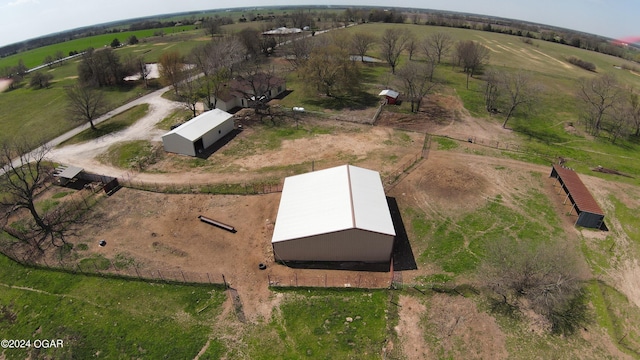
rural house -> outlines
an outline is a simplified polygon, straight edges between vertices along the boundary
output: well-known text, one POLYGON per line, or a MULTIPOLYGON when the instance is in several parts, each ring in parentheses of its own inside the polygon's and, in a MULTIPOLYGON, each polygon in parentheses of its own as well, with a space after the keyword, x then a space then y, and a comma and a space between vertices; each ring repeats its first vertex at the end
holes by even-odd
POLYGON ((214 107, 226 111, 230 111, 235 108, 246 108, 253 107, 256 101, 260 101, 267 102, 273 98, 278 96, 286 90, 286 81, 282 78, 265 74, 258 74, 245 78, 239 77, 234 79, 223 85, 222 90, 218 93, 214 95, 214 107))

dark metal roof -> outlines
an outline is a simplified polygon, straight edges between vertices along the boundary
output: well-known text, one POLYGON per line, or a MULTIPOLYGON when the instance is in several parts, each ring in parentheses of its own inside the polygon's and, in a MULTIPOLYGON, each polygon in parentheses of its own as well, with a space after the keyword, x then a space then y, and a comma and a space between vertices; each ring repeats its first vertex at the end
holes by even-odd
POLYGON ((575 204, 580 212, 587 212, 604 216, 604 213, 575 171, 557 165, 553 165, 553 168, 558 175, 558 177, 564 185, 568 194, 571 196, 575 204))

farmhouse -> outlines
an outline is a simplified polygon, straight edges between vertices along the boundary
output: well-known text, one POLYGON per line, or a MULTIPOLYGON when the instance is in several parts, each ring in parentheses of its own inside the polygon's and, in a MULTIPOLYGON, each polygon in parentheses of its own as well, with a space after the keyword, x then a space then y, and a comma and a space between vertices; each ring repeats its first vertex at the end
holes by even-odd
POLYGON ((163 135, 162 140, 165 151, 192 156, 196 156, 229 133, 234 129, 234 124, 233 115, 219 109, 215 109, 210 111, 205 112, 189 121, 163 135))
POLYGON ((378 172, 349 165, 345 165, 290 177, 285 179, 283 190, 272 239, 272 245, 276 261, 333 261, 378 263, 390 261, 396 234, 380 177, 378 172))
POLYGON ((257 74, 249 78, 236 78, 227 83, 223 86, 221 91, 214 95, 214 107, 226 111, 230 111, 235 108, 245 108, 252 107, 256 101, 268 101, 286 91, 286 83, 285 79, 274 76, 269 76, 265 74, 257 74))
POLYGON ((558 165, 553 165, 550 177, 554 177, 566 194, 565 202, 569 199, 578 216, 575 225, 591 228, 601 228, 604 220, 604 214, 594 198, 580 179, 575 171, 558 165))

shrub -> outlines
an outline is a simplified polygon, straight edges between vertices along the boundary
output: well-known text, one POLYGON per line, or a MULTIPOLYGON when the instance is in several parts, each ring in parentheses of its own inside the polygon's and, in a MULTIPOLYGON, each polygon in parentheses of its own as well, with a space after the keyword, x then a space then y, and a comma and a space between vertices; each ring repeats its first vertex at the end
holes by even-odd
POLYGON ((567 61, 572 64, 582 68, 589 71, 596 72, 596 65, 590 62, 579 59, 573 56, 572 56, 568 58, 567 57, 567 61))

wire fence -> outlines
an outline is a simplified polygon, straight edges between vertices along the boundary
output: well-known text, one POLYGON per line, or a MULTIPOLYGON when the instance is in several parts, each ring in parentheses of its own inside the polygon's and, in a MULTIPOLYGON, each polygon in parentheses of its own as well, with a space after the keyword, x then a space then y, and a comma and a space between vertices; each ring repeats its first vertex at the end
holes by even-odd
POLYGON ((120 180, 120 186, 134 189, 161 193, 184 194, 205 194, 228 195, 255 195, 282 192, 283 183, 251 183, 247 184, 237 183, 206 184, 186 183, 158 183, 137 181, 129 177, 120 180))
POLYGON ((339 275, 335 274, 303 275, 296 273, 289 275, 268 275, 268 285, 271 287, 307 287, 330 288, 364 288, 368 289, 385 288, 389 288, 392 283, 392 279, 389 273, 363 272, 359 274, 339 275))
POLYGON ((220 285, 228 288, 228 281, 224 274, 206 273, 171 269, 157 269, 141 268, 136 265, 128 264, 119 264, 113 260, 101 257, 99 258, 86 258, 85 261, 75 262, 70 262, 48 258, 44 256, 37 257, 33 256, 19 247, 5 245, 0 250, 5 256, 25 266, 56 271, 60 271, 72 274, 81 274, 85 275, 127 279, 128 280, 139 280, 151 282, 157 282, 191 284, 199 284, 220 285))
POLYGON ((413 156, 399 167, 384 176, 382 180, 385 191, 387 191, 394 187, 397 183, 413 169, 417 163, 423 159, 427 159, 428 158, 431 145, 431 134, 425 134, 425 138, 423 143, 423 147, 421 151, 413 156))

